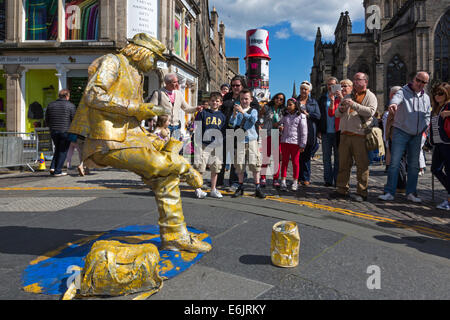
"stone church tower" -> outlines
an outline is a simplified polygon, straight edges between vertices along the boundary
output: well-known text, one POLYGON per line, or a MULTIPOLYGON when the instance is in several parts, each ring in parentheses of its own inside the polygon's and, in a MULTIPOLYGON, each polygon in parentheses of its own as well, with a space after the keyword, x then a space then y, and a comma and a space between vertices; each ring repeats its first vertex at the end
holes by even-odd
POLYGON ((352 23, 348 12, 342 13, 335 29, 333 43, 322 43, 322 36, 319 27, 316 35, 311 81, 313 85, 313 97, 317 98, 326 91, 325 81, 330 76, 335 76, 340 80, 346 78, 352 79, 355 72, 366 72, 369 76, 369 89, 377 95, 380 113, 387 103, 388 94, 391 86, 407 84, 416 72, 424 70, 430 73, 431 82, 449 81, 450 0, 364 0, 363 4, 365 11, 365 32, 360 34, 352 33, 352 23))

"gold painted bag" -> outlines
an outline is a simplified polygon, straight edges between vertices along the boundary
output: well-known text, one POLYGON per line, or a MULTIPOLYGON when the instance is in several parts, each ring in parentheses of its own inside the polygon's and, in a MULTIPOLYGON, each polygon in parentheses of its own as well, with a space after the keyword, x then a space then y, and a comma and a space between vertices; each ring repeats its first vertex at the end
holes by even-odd
POLYGON ((144 299, 159 291, 163 285, 163 278, 159 276, 159 269, 158 265, 160 257, 159 252, 156 246, 150 243, 144 244, 126 244, 116 241, 101 241, 95 242, 85 259, 85 265, 81 273, 79 295, 73 282, 62 299, 71 299, 76 296, 116 296, 148 291, 134 299, 144 299))

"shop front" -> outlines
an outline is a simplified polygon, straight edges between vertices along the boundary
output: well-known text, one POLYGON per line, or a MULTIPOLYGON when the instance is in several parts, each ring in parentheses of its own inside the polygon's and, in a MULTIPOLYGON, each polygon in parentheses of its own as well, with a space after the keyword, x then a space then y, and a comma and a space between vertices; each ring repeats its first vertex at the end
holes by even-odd
POLYGON ((2 129, 2 123, 5 122, 5 130, 11 131, 32 132, 37 128, 47 126, 44 122, 45 110, 49 103, 57 99, 59 90, 66 88, 71 91, 71 102, 78 106, 80 100, 88 79, 88 75, 87 71, 88 67, 99 55, 80 55, 68 56, 64 55, 54 56, 37 55, 35 56, 6 56, 0 57, 0 72, 8 77, 6 65, 15 65, 18 75, 17 80, 20 99, 9 99, 9 97, 13 98, 16 93, 11 90, 5 90, 4 77, 0 78, 0 110, 2 109, 2 99, 5 106, 6 102, 16 104, 8 109, 13 111, 11 117, 16 117, 15 123, 18 123, 15 129, 9 130, 7 123, 8 115, 6 109, 2 112, 0 111, 0 130, 2 129))

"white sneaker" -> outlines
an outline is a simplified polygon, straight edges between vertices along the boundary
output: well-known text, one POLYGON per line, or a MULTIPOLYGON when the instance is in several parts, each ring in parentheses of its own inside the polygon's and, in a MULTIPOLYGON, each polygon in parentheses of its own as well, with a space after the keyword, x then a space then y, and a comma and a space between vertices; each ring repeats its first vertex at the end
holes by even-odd
POLYGON ((68 174, 66 172, 62 172, 58 174, 53 174, 54 177, 58 177, 65 176, 68 174))
POLYGON ((283 179, 280 186, 280 190, 283 191, 287 191, 287 187, 285 179, 284 181, 283 179))
POLYGON ((450 211, 450 205, 448 201, 449 200, 446 200, 442 202, 442 203, 435 207, 438 209, 443 210, 450 211))
POLYGON ((421 203, 422 201, 421 199, 417 197, 412 193, 411 193, 407 195, 407 200, 411 201, 415 203, 421 203))
POLYGON ((215 198, 223 198, 223 195, 216 189, 212 190, 211 189, 210 196, 210 197, 215 198))
POLYGON ((378 199, 385 201, 390 201, 394 200, 394 196, 389 193, 386 193, 383 195, 378 196, 378 199))
POLYGON ((195 190, 195 196, 199 199, 204 199, 207 195, 208 194, 200 189, 202 188, 199 188, 195 190))
POLYGON ((298 187, 298 181, 294 181, 291 187, 292 192, 293 191, 297 191, 298 187))

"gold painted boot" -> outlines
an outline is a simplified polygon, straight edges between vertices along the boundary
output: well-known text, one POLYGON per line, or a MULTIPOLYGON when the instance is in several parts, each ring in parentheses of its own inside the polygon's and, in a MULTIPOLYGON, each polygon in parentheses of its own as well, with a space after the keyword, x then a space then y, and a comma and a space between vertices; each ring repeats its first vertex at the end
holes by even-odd
POLYGON ((173 234, 166 234, 161 231, 161 245, 160 250, 181 251, 185 251, 201 253, 205 253, 210 251, 212 247, 209 243, 200 240, 196 234, 190 232, 186 232, 186 234, 182 236, 178 236, 174 237, 173 234))

